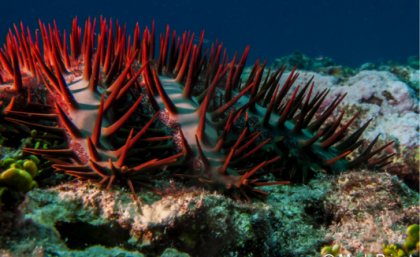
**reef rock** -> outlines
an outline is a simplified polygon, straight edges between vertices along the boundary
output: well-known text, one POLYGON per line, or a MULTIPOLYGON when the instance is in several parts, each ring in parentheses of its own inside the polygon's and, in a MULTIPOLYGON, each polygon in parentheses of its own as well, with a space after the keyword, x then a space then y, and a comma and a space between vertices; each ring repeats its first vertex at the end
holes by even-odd
POLYGON ((369 63, 365 63, 360 66, 360 69, 363 70, 373 70, 377 69, 377 67, 374 63, 368 62, 369 63))
POLYGON ((328 57, 324 57, 313 58, 313 59, 303 54, 299 51, 295 51, 292 55, 287 56, 277 59, 275 59, 274 63, 272 66, 273 70, 275 70, 279 68, 282 64, 287 65, 290 70, 296 65, 297 69, 304 70, 316 70, 320 68, 328 67, 337 65, 334 61, 334 60, 328 57))
POLYGON ((161 198, 147 191, 138 193, 139 203, 133 200, 128 190, 116 190, 104 191, 92 184, 84 183, 69 183, 48 189, 36 189, 29 192, 26 200, 21 206, 21 216, 17 218, 24 228, 20 239, 15 236, 15 241, 9 241, 9 248, 16 252, 23 247, 27 253, 39 251, 57 254, 61 256, 77 256, 82 253, 91 254, 96 251, 99 256, 142 256, 140 252, 149 256, 241 256, 257 252, 265 256, 289 256, 314 255, 324 242, 326 221, 324 217, 323 200, 329 187, 326 179, 316 178, 307 185, 278 187, 263 187, 270 192, 266 203, 243 204, 218 194, 196 189, 175 189, 182 187, 177 184, 172 191, 168 192, 161 198), (109 255, 99 255, 101 251, 109 255), (114 255, 118 248, 119 253, 114 255))
POLYGON ((337 180, 333 183, 335 188, 328 193, 325 206, 326 212, 332 216, 332 224, 327 230, 331 233, 326 237, 334 239, 329 245, 340 244, 343 254, 350 254, 355 255, 361 253, 382 253, 384 243, 389 244, 400 242, 406 237, 406 229, 410 224, 419 224, 419 214, 420 210, 418 205, 419 197, 417 193, 411 190, 397 178, 385 173, 380 173, 363 170, 364 171, 355 171, 340 175, 337 180))
POLYGON ((419 67, 419 57, 418 55, 416 56, 410 56, 407 61, 409 66, 413 68, 413 69, 417 69, 418 71, 419 67))

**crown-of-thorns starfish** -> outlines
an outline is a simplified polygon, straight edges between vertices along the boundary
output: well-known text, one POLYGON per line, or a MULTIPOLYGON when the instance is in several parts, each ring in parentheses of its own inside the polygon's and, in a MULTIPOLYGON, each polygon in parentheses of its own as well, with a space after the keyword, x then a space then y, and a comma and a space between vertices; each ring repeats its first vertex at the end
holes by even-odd
POLYGON ((141 187, 160 193, 153 185, 154 180, 170 176, 183 177, 230 195, 239 201, 243 197, 250 201, 250 196, 259 197, 267 193, 255 187, 289 183, 288 181, 266 181, 263 176, 272 174, 279 179, 306 182, 316 171, 335 172, 366 166, 371 169, 381 169, 392 155, 369 160, 393 142, 372 151, 377 138, 355 159, 347 161, 344 157, 361 146, 364 141, 359 139, 371 120, 344 139, 346 130, 357 117, 359 112, 346 125, 340 125, 344 112, 331 124, 323 125, 346 95, 340 96, 313 121, 329 91, 325 90, 313 95, 313 79, 297 87, 290 99, 285 97, 299 75, 294 68, 283 85, 278 82, 287 68, 283 64, 277 71, 269 72, 263 80, 266 61, 262 64, 256 61, 247 80, 241 80, 249 50, 248 46, 241 57, 236 54, 231 60, 217 40, 203 55, 204 30, 197 45, 193 44, 194 33, 186 32, 178 36, 167 27, 165 34, 161 34, 156 46, 154 22, 150 31, 146 26, 142 37, 137 23, 133 36, 127 36, 125 28, 100 17, 99 33, 95 34, 96 19, 86 21, 83 32, 74 18, 69 39, 71 53, 68 53, 66 31, 59 32, 55 23, 47 26, 39 21, 41 43, 36 29, 34 41, 28 29, 14 27, 15 33, 10 30, 6 38, 6 43, 0 53, 0 80, 9 91, 21 96, 26 95, 31 106, 37 106, 36 113, 12 102, 2 112, 3 122, 19 124, 42 133, 42 137, 62 142, 49 149, 22 149, 26 152, 45 156, 57 171, 84 180, 96 181, 109 189, 115 181, 125 181, 136 199, 134 187, 141 187), (47 96, 33 98, 30 88, 48 88, 47 96), (179 139, 181 151, 169 141, 174 137, 179 139), (159 48, 159 57, 155 59, 155 47, 159 48))

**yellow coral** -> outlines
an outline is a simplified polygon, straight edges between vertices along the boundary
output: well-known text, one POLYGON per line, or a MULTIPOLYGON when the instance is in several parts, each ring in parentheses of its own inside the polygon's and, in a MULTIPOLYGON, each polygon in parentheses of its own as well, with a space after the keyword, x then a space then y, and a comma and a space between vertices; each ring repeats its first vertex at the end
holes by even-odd
POLYGON ((33 181, 31 174, 30 174, 24 170, 15 168, 10 168, 1 174, 0 179, 1 183, 2 182, 9 187, 17 191, 23 192, 27 192, 35 186, 37 182, 33 181))
POLYGON ((384 253, 386 257, 404 256, 408 256, 412 255, 416 253, 418 256, 419 252, 419 225, 415 224, 416 225, 412 225, 407 228, 407 232, 409 236, 406 241, 402 246, 398 244, 393 244, 389 245, 383 244, 384 249, 384 253))
POLYGON ((27 192, 38 184, 32 179, 38 174, 38 169, 36 163, 37 159, 39 163, 38 157, 33 158, 33 157, 28 160, 19 160, 15 161, 13 158, 9 158, 3 161, 2 166, 4 168, 9 168, 0 175, 0 183, 8 187, 20 192, 27 192))
POLYGON ((339 253, 341 248, 340 245, 337 244, 332 247, 328 246, 323 247, 321 251, 321 255, 324 256, 326 256, 327 255, 336 257, 339 253))

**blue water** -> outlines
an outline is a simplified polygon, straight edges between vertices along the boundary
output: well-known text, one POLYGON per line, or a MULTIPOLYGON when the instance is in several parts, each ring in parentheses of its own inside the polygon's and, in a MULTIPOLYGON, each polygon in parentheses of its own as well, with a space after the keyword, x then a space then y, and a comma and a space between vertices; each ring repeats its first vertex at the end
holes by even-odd
POLYGON ((388 0, 318 1, 312 0, 290 1, 259 1, 255 0, 225 1, 216 0, 208 1, 112 1, 108 0, 98 1, 77 0, 63 1, 44 1, 22 0, 18 1, 3 1, 0 19, 0 33, 3 44, 8 28, 21 20, 33 30, 38 27, 37 19, 41 18, 43 22, 51 22, 55 19, 60 29, 65 29, 69 32, 72 18, 78 14, 80 27, 88 16, 97 17, 101 15, 126 22, 128 31, 132 32, 137 21, 142 31, 154 18, 158 34, 165 31, 166 23, 179 33, 189 29, 198 34, 202 29, 206 30, 205 38, 213 42, 218 37, 223 43, 231 57, 236 49, 241 53, 249 43, 251 48, 247 65, 251 65, 257 58, 263 59, 267 58, 269 66, 276 58, 292 54, 296 49, 312 58, 321 55, 330 57, 340 64, 353 67, 357 67, 366 62, 382 63, 389 60, 404 63, 410 55, 419 55, 419 2, 414 0, 388 0))

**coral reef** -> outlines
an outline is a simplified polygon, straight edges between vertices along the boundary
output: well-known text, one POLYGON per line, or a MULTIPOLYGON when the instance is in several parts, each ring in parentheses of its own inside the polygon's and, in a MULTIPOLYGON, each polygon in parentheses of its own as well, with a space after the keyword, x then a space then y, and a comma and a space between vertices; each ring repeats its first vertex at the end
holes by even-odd
POLYGON ((68 46, 66 32, 40 22, 34 41, 28 29, 21 25, 9 31, 4 47, 0 51, 0 74, 2 109, 0 113, 1 142, 15 148, 21 143, 19 160, 3 155, 4 170, 1 174, 3 182, 14 188, 19 199, 1 207, 0 221, 14 221, 1 232, 0 246, 19 256, 42 254, 69 256, 88 254, 120 256, 142 256, 141 252, 149 256, 246 256, 258 253, 264 256, 303 256, 316 254, 326 242, 326 232, 331 231, 346 251, 359 250, 361 243, 347 242, 338 229, 350 229, 346 224, 338 228, 337 221, 353 224, 355 218, 362 219, 365 225, 378 226, 368 217, 376 217, 383 203, 394 204, 390 211, 402 211, 382 227, 387 229, 408 219, 412 222, 419 207, 412 201, 403 206, 394 203, 403 192, 409 197, 401 202, 413 200, 412 192, 396 179, 390 181, 382 171, 390 164, 395 153, 392 140, 397 140, 399 146, 414 147, 411 141, 417 138, 412 110, 418 102, 412 99, 412 92, 388 73, 364 71, 354 76, 328 58, 315 60, 307 67, 307 57, 297 52, 278 67, 271 69, 257 60, 248 72, 244 71, 249 47, 239 56, 228 57, 222 43, 217 41, 207 50, 203 49, 204 32, 200 33, 198 45, 193 44, 194 35, 186 32, 179 36, 168 28, 156 41, 154 23, 141 34, 138 24, 130 37, 123 25, 101 18, 99 22, 87 20, 83 31, 74 18, 68 46), (359 183, 368 183, 370 202, 376 209, 367 208, 360 211, 349 202, 347 191, 361 191, 359 183), (376 116, 386 116, 394 125, 392 131, 382 127, 381 121, 371 120, 376 116), (328 75, 298 71, 300 65, 328 75), (370 123, 376 125, 366 133, 370 142, 360 138, 370 123), (373 171, 354 172, 350 170, 366 168, 373 171), (376 202, 378 194, 386 199, 376 202), (366 89, 373 82, 379 86, 366 89), (356 107, 363 104, 370 107, 365 109, 356 107), (32 189, 36 180, 40 187, 32 189), (342 182, 348 177, 353 183, 342 182), (98 23, 100 33, 94 33, 98 23), (395 113, 406 113, 401 118, 395 113), (34 155, 40 156, 37 164, 34 155), (339 185, 336 191, 331 185, 339 185), (352 211, 340 213, 347 208, 352 211))

